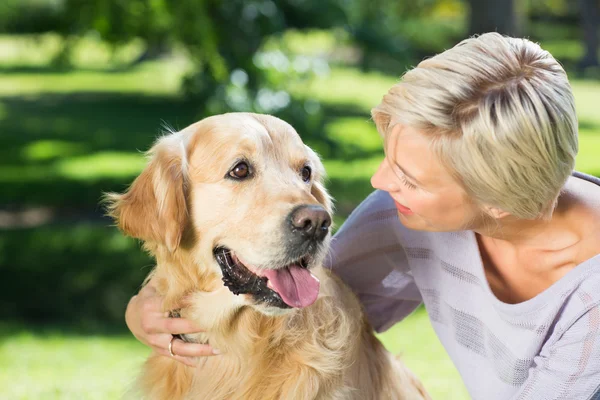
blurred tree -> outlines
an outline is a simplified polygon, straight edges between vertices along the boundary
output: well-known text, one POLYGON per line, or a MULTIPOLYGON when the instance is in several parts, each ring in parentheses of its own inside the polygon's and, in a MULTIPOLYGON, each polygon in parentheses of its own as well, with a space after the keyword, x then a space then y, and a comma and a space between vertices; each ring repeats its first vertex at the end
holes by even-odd
POLYGON ((591 66, 598 67, 598 48, 599 44, 598 35, 598 29, 600 25, 599 9, 598 0, 579 0, 580 11, 581 19, 582 19, 583 39, 585 46, 585 55, 578 65, 581 70, 591 66))
POLYGON ((139 57, 138 62, 157 57, 168 51, 169 46, 170 32, 174 21, 166 6, 166 0, 54 0, 63 2, 61 24, 56 30, 65 37, 63 50, 57 57, 60 64, 68 64, 72 39, 91 31, 98 33, 104 40, 116 46, 137 37, 145 40, 146 48, 143 54, 139 57))
MULTIPOLYGON (((408 43, 398 29, 398 22, 420 12, 425 5, 406 7, 399 6, 402 2, 386 0, 373 0, 369 1, 356 1, 347 7, 348 19, 347 27, 352 37, 354 45, 361 51, 360 66, 363 71, 368 71, 374 67, 381 69, 380 59, 384 58, 383 62, 388 68, 398 70, 396 63, 406 64, 410 51, 408 43)), ((437 0, 425 0, 429 2, 434 2, 437 0)))
POLYGON ((172 47, 183 48, 195 66, 184 79, 182 87, 186 94, 197 99, 205 115, 229 111, 251 111, 272 113, 300 124, 299 128, 309 132, 319 131, 319 120, 323 118, 318 104, 296 104, 284 89, 290 81, 307 78, 328 68, 326 60, 315 55, 301 56, 285 50, 285 46, 265 47, 267 40, 280 38, 288 29, 327 29, 342 26, 350 35, 350 39, 359 50, 363 69, 377 68, 398 74, 414 57, 414 43, 408 40, 400 27, 407 18, 421 19, 437 6, 458 0, 416 0, 409 2, 392 0, 161 0, 5 0, 12 4, 26 3, 51 5, 57 17, 52 25, 64 38, 64 46, 55 59, 55 65, 69 65, 72 44, 82 35, 93 32, 115 47, 134 38, 142 38, 146 44, 145 50, 135 62, 139 62, 166 54, 172 47))
POLYGON ((523 32, 523 10, 524 2, 518 2, 515 0, 468 0, 470 8, 469 23, 469 35, 478 34, 495 31, 512 36, 520 36, 523 32))
POLYGON ((39 33, 55 30, 61 25, 62 7, 61 0, 2 0, 0 3, 0 32, 21 33, 39 33))
POLYGON ((211 114, 234 110, 266 112, 276 112, 290 106, 289 95, 281 90, 283 76, 289 79, 304 75, 323 65, 317 60, 295 60, 280 50, 260 51, 267 38, 279 35, 291 28, 327 28, 346 23, 345 14, 337 0, 230 0, 226 1, 214 0, 65 0, 65 21, 62 32, 66 36, 92 29, 108 42, 117 44, 138 36, 146 41, 147 49, 141 60, 163 53, 173 44, 184 47, 196 68, 184 79, 183 88, 185 93, 198 99, 206 114, 211 114))

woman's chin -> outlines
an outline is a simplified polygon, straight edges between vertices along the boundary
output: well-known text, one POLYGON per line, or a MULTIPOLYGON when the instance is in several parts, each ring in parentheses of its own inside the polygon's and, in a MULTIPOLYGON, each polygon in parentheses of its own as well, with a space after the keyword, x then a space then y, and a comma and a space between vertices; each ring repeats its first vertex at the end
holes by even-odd
POLYGON ((398 211, 398 216, 403 226, 412 230, 423 231, 428 231, 433 232, 444 231, 445 229, 431 225, 417 215, 413 213, 409 215, 404 214, 398 211))
POLYGON ((422 230, 426 227, 422 226, 424 225, 420 219, 414 213, 408 214, 398 211, 397 214, 401 222, 405 227, 416 230, 422 230))

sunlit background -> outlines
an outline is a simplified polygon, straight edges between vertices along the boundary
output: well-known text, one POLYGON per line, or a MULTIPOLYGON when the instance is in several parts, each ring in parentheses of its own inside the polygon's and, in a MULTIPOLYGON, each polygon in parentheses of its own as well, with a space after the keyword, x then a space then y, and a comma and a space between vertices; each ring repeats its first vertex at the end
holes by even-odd
MULTIPOLYGON (((281 0, 174 0, 1 0, 0 13, 0 399, 118 399, 149 352, 128 333, 123 320, 125 305, 153 264, 136 241, 123 237, 104 216, 99 201, 103 191, 122 191, 144 167, 143 153, 166 127, 179 129, 208 115, 233 110, 249 110, 274 114, 293 124, 307 142, 322 155, 329 175, 328 187, 337 201, 337 226, 371 190, 369 178, 382 156, 380 141, 368 113, 405 70, 426 57, 450 47, 471 34, 494 30, 532 38, 556 56, 570 73, 580 119, 580 152, 577 169, 600 176, 600 70, 597 59, 598 3, 594 0, 281 0)), ((460 377, 431 330, 425 309, 420 309, 380 337, 391 351, 402 353, 406 363, 420 376, 435 399, 469 399, 460 377)))

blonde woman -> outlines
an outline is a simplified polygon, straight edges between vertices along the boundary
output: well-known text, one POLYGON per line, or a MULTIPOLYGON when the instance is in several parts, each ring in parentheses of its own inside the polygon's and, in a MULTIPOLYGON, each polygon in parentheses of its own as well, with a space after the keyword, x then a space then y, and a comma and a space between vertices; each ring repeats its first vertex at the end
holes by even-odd
MULTIPOLYGON (((509 399, 538 400, 563 399, 600 399, 600 179, 573 172, 578 147, 577 134, 578 126, 572 92, 565 72, 550 54, 528 40, 511 38, 491 33, 468 39, 408 71, 371 113, 384 142, 386 156, 371 181, 376 190, 357 208, 333 238, 332 268, 358 295, 375 329, 384 331, 424 303, 434 329, 460 373, 473 400, 509 399)), ((198 330, 185 320, 171 321, 159 312, 160 300, 148 286, 129 302, 127 324, 138 339, 165 355, 172 334, 198 330)), ((193 364, 193 356, 212 354, 209 347, 174 341, 173 350, 182 362, 193 364)))

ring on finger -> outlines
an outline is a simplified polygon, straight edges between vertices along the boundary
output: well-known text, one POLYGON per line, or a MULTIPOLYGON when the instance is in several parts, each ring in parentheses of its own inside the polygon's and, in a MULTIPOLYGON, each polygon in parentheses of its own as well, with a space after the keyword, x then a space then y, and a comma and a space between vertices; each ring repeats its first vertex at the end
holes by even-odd
POLYGON ((172 336, 172 337, 169 343, 168 348, 169 353, 171 357, 175 357, 176 356, 173 352, 172 349, 173 341, 175 340, 175 336, 172 336))

